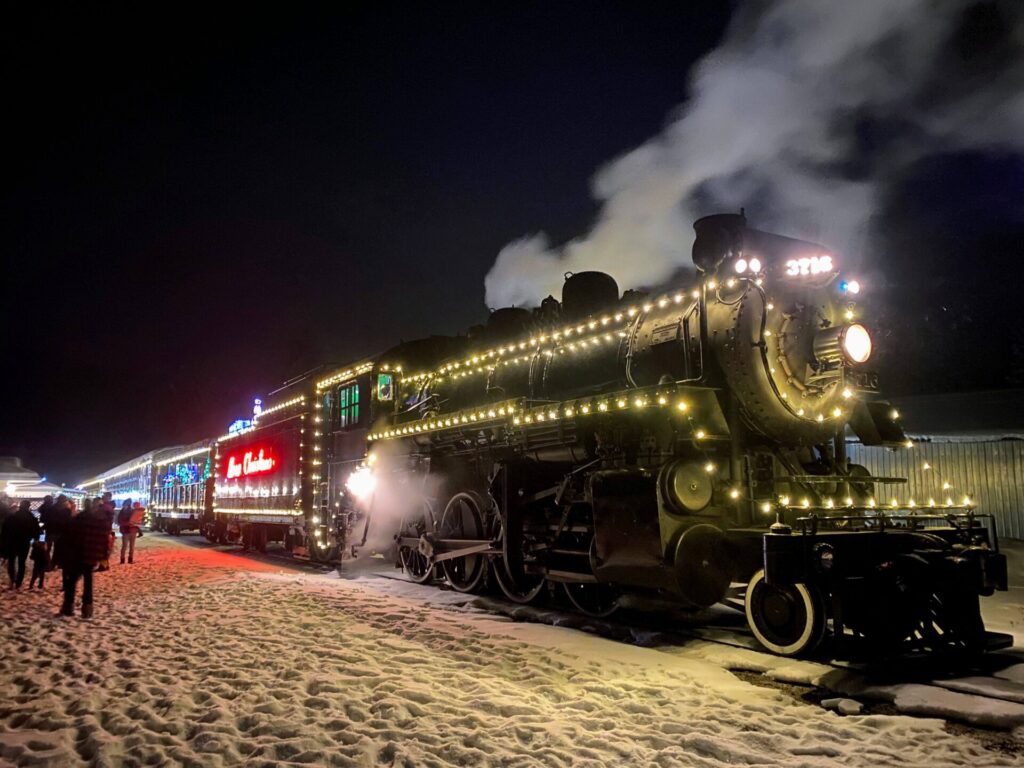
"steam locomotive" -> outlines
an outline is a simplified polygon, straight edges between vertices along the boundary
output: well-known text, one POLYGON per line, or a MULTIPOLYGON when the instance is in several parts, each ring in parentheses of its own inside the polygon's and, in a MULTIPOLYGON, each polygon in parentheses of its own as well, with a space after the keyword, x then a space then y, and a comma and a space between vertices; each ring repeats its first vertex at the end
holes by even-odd
POLYGON ((694 281, 664 295, 624 294, 608 274, 589 272, 567 275, 560 302, 549 296, 536 310, 500 309, 469 336, 424 338, 337 369, 320 369, 289 383, 247 429, 210 442, 211 482, 202 529, 213 540, 262 548, 271 539, 313 559, 338 563, 384 537, 408 577, 421 583, 439 579, 465 593, 496 585, 512 602, 527 603, 559 589, 581 612, 607 616, 630 594, 651 594, 698 610, 723 601, 741 608, 754 635, 766 649, 786 657, 809 653, 828 636, 834 656, 853 646, 877 652, 979 650, 1009 645, 1010 637, 984 631, 978 597, 1006 588, 1006 567, 992 518, 976 512, 970 498, 937 506, 887 500, 902 479, 871 476, 845 456, 848 429, 863 443, 902 449, 906 439, 892 406, 879 397, 871 369, 872 338, 830 252, 823 246, 752 229, 741 214, 718 214, 695 222, 694 281))

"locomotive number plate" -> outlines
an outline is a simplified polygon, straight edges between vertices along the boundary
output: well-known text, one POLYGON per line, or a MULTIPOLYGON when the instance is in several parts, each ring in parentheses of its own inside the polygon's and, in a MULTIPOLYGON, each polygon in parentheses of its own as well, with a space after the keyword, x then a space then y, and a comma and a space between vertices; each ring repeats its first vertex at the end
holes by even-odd
POLYGON ((847 383, 857 390, 872 393, 878 392, 879 386, 879 377, 877 372, 857 370, 858 371, 847 371, 847 383))
POLYGON ((678 340, 680 336, 680 322, 661 326, 653 329, 651 339, 651 344, 655 345, 678 340))

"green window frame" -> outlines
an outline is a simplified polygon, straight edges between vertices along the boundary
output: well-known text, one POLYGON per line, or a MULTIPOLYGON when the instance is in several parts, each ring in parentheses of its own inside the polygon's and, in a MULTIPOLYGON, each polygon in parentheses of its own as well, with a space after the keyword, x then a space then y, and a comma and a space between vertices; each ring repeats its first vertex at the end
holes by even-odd
POLYGON ((360 390, 358 382, 339 387, 337 392, 338 408, 338 425, 340 429, 351 429, 359 424, 360 414, 360 390))

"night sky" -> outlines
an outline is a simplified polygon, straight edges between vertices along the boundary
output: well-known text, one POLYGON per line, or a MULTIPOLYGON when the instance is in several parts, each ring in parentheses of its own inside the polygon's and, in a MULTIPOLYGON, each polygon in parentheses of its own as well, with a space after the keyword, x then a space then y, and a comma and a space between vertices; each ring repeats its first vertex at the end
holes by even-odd
MULTIPOLYGON (((478 14, 439 6, 378 4, 321 16, 300 5, 263 12, 137 10, 18 8, 3 31, 7 146, 0 241, 3 255, 3 390, 0 402, 0 454, 15 454, 51 480, 71 482, 152 448, 218 435, 261 394, 318 363, 343 362, 428 333, 456 333, 486 318, 482 281, 503 244, 544 228, 556 243, 585 231, 598 211, 589 191, 594 170, 657 133, 674 108, 686 100, 689 67, 718 44, 729 20, 727 4, 689 2, 660 7, 629 3, 481 5, 478 14)), ((1024 334, 1017 287, 1024 257, 1024 160, 977 153, 933 158, 894 185, 879 218, 884 239, 872 267, 887 275, 876 295, 883 376, 896 394, 1024 386, 1024 334)))

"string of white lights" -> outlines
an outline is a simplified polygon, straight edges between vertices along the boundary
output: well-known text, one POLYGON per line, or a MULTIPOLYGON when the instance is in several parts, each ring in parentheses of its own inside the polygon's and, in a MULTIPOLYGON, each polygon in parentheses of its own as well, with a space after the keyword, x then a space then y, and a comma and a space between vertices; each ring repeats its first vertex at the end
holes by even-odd
POLYGON ((211 450, 211 446, 207 445, 161 460, 154 464, 158 467, 166 466, 203 453, 207 453, 211 450))
MULTIPOLYGON (((358 376, 371 371, 374 366, 374 361, 365 361, 349 367, 320 380, 315 384, 318 391, 326 388, 335 383, 358 376)), ((400 367, 395 370, 401 372, 400 367)))

